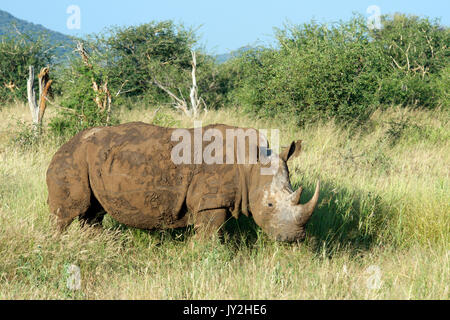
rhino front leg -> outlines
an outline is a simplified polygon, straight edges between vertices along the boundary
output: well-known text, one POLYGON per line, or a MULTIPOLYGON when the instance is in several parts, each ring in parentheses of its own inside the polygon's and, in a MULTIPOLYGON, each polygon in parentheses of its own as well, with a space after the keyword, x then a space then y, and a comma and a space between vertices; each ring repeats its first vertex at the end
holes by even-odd
POLYGON ((196 239, 209 239, 217 235, 221 236, 222 232, 221 228, 224 224, 227 218, 227 209, 212 209, 210 210, 205 210, 194 214, 194 227, 196 234, 196 239))

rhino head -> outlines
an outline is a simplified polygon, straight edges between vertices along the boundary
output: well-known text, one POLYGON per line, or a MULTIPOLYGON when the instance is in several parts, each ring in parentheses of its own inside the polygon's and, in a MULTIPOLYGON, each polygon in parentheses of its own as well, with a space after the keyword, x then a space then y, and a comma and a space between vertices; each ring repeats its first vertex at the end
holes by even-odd
POLYGON ((301 146, 301 141, 294 142, 279 155, 275 154, 270 155, 272 161, 278 161, 277 170, 270 175, 262 175, 259 169, 265 165, 259 163, 251 173, 249 181, 249 199, 248 197, 249 208, 256 223, 268 234, 276 240, 289 242, 305 240, 305 226, 312 215, 318 201, 320 185, 318 181, 315 192, 311 200, 305 204, 300 204, 300 199, 302 192, 301 186, 295 193, 290 183, 287 162, 291 157, 296 155, 300 152, 301 146))

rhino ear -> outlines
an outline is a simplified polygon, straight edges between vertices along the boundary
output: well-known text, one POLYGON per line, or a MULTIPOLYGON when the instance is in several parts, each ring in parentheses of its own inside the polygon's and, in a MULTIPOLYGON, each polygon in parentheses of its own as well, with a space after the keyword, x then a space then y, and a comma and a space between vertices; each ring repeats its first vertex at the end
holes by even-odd
POLYGON ((300 153, 302 140, 297 140, 299 141, 295 141, 291 142, 290 146, 284 149, 280 155, 280 158, 286 162, 292 157, 297 157, 300 153))

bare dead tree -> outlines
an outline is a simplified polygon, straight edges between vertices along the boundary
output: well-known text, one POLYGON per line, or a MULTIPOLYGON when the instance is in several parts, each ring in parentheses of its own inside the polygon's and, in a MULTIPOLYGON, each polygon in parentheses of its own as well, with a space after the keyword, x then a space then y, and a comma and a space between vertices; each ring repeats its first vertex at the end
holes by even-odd
POLYGON ((44 116, 46 108, 47 97, 49 93, 51 85, 53 81, 49 79, 49 67, 42 68, 38 76, 39 90, 39 100, 37 103, 36 100, 34 85, 34 66, 29 66, 29 77, 27 83, 27 91, 28 101, 32 117, 33 125, 33 129, 36 135, 39 133, 39 127, 41 126, 44 116))
POLYGON ((81 57, 84 64, 90 69, 94 68, 93 67, 89 62, 89 56, 87 52, 84 47, 84 45, 81 41, 77 41, 77 48, 74 50, 79 53, 81 57))
POLYGON ((180 110, 187 116, 191 118, 197 118, 200 112, 202 105, 206 114, 208 112, 207 107, 205 102, 203 98, 198 96, 198 89, 196 76, 197 64, 196 55, 195 51, 191 51, 192 59, 192 71, 191 75, 192 79, 192 86, 190 90, 190 106, 182 94, 180 98, 168 89, 155 79, 154 78, 154 83, 161 89, 169 95, 172 99, 174 108, 180 110))

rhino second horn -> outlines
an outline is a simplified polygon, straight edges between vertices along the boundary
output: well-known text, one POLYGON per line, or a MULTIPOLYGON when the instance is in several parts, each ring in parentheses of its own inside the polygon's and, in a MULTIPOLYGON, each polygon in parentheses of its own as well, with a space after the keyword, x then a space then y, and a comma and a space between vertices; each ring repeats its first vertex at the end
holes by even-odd
POLYGON ((315 192, 313 196, 310 201, 305 204, 301 204, 299 205, 301 209, 301 224, 306 224, 306 223, 310 218, 311 217, 318 202, 320 189, 320 181, 318 181, 316 187, 315 192))
POLYGON ((304 188, 300 187, 294 192, 292 199, 292 203, 293 205, 297 205, 300 204, 300 200, 303 189, 304 188))

